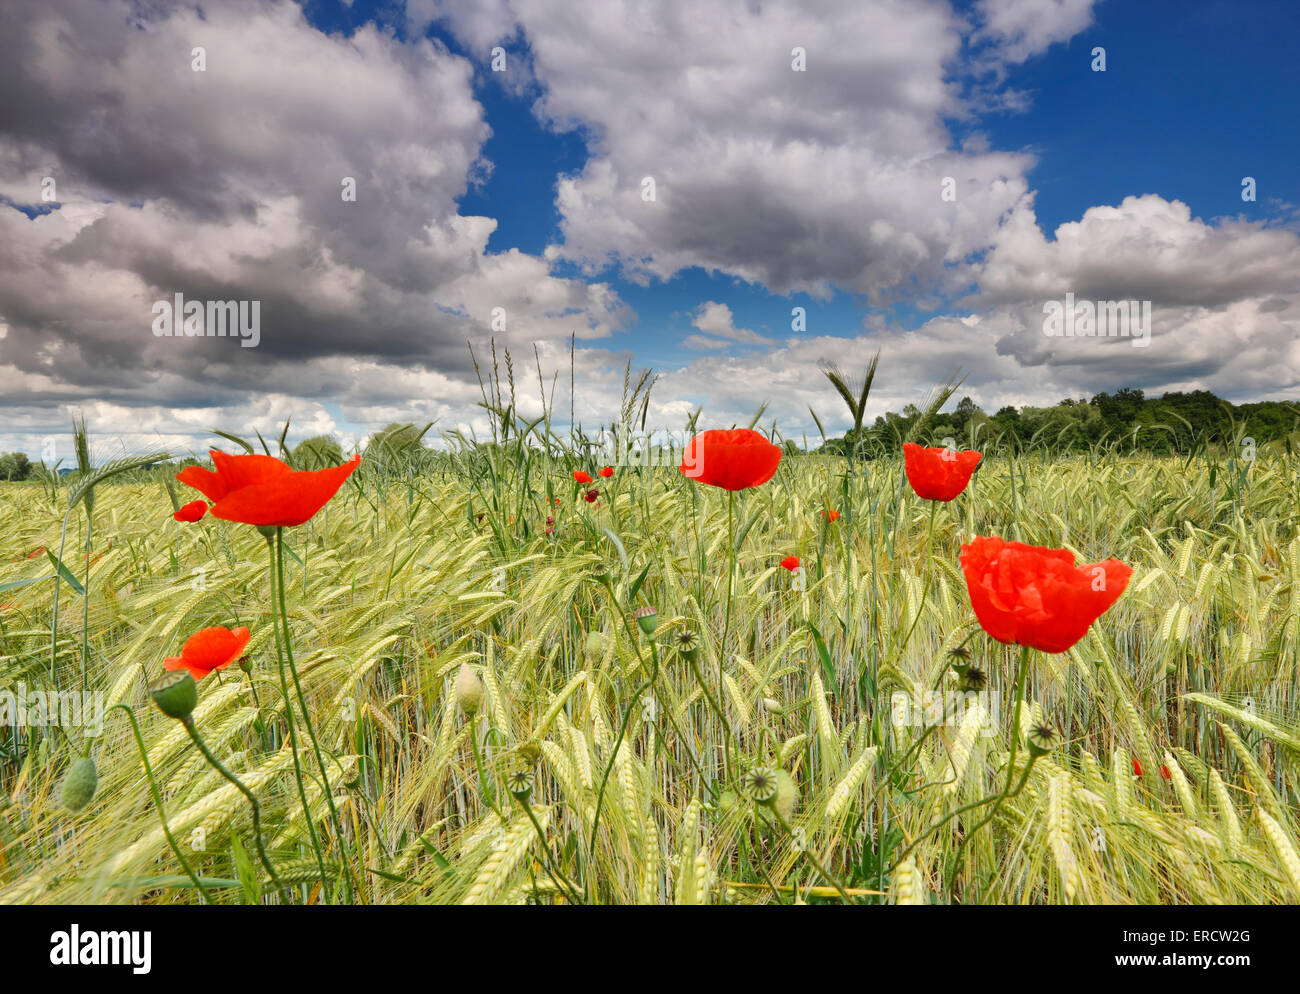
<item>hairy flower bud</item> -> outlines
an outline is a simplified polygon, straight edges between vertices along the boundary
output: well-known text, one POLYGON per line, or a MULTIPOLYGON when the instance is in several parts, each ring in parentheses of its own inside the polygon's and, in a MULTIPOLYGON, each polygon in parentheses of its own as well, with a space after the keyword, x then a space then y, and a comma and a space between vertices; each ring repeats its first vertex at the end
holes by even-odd
POLYGON ((454 687, 456 702, 459 708, 467 715, 471 717, 476 714, 479 709, 484 691, 484 685, 482 680, 467 663, 462 663, 457 676, 454 687))
POLYGON ((85 807, 92 800, 96 790, 98 781, 96 765, 92 758, 84 757, 72 762, 62 784, 60 794, 60 801, 65 808, 71 811, 78 811, 85 807))

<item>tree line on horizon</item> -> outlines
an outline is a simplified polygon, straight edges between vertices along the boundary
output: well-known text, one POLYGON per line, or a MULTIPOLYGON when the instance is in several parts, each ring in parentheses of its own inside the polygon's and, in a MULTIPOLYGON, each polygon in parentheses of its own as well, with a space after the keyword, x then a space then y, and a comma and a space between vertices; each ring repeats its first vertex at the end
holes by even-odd
MULTIPOLYGON (((1208 391, 1168 392, 1157 398, 1147 398, 1142 389, 1124 388, 1112 393, 1102 392, 1089 398, 1064 398, 1052 407, 1004 406, 990 416, 970 396, 963 396, 952 411, 932 414, 922 431, 931 445, 942 445, 950 438, 956 446, 989 450, 1083 452, 1105 443, 1154 455, 1184 455, 1203 445, 1282 442, 1290 452, 1292 436, 1300 431, 1300 404, 1282 401, 1264 401, 1235 405, 1208 391)), ((873 424, 827 440, 810 451, 842 455, 854 448, 863 459, 896 453, 925 413, 910 403, 899 413, 891 411, 877 417, 873 424)), ((393 423, 371 437, 366 451, 394 470, 409 469, 433 454, 422 443, 430 427, 393 423)), ((300 441, 288 456, 295 468, 312 470, 342 463, 347 457, 337 439, 323 434, 300 441)), ((42 462, 31 462, 25 452, 0 453, 0 482, 21 482, 52 472, 42 462)), ((790 456, 802 451, 791 439, 783 446, 790 456)), ((75 472, 73 467, 59 469, 60 475, 75 472)), ((190 457, 175 465, 198 461, 190 457)))
MULTIPOLYGON (((1266 401, 1234 405, 1209 391, 1167 392, 1158 398, 1148 398, 1141 389, 1125 387, 1113 393, 1103 392, 1089 398, 1064 398, 1052 407, 1005 406, 990 415, 965 395, 952 411, 933 414, 923 428, 930 445, 941 445, 949 438, 958 447, 1016 451, 1045 450, 1058 453, 1083 452, 1105 444, 1156 455, 1185 455, 1204 445, 1282 442, 1290 452, 1291 437, 1300 429, 1300 405, 1292 402, 1266 401)), ((925 413, 909 403, 901 414, 891 411, 877 417, 871 425, 824 442, 816 451, 838 455, 855 450, 864 458, 895 453, 925 413)))

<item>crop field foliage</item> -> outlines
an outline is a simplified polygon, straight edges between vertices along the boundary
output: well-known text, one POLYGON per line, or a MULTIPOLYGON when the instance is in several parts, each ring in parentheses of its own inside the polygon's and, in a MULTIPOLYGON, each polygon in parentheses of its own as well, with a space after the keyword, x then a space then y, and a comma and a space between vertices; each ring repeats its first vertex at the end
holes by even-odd
POLYGON ((367 460, 312 522, 285 531, 289 622, 302 689, 323 749, 337 822, 310 748, 301 749, 310 820, 304 815, 284 727, 265 542, 255 529, 214 519, 178 524, 162 473, 135 472, 95 488, 88 565, 84 503, 71 516, 62 559, 86 595, 63 579, 53 651, 54 566, 40 549, 59 550, 69 485, 0 484, 0 688, 92 690, 134 712, 170 830, 204 886, 197 889, 170 848, 125 711, 108 709, 98 738, 46 727, 0 728, 0 902, 236 903, 280 900, 254 856, 249 804, 197 751, 182 727, 150 705, 147 688, 190 633, 209 624, 250 627, 249 672, 233 667, 202 680, 195 721, 210 748, 259 797, 266 850, 295 901, 350 900, 359 903, 1013 903, 1294 903, 1300 900, 1300 669, 1300 547, 1294 462, 1265 448, 1250 463, 1207 449, 1189 458, 1153 458, 1112 449, 1081 455, 990 453, 960 499, 932 507, 907 490, 897 456, 849 464, 837 455, 788 454, 771 483, 737 495, 692 483, 673 467, 617 468, 591 503, 571 473, 598 467, 579 449, 509 440, 461 446, 406 471, 367 460), (1062 737, 991 823, 960 846, 976 815, 945 816, 1000 789, 1016 724, 1007 704, 988 718, 976 706, 936 728, 894 722, 898 697, 954 688, 951 650, 963 642, 988 679, 989 700, 1010 701, 1018 651, 979 632, 956 555, 977 533, 1074 550, 1084 563, 1115 556, 1135 568, 1126 593, 1067 654, 1033 653, 1020 725, 1050 717, 1062 737), (737 773, 758 762, 788 772, 795 798, 784 826, 735 787, 737 773), (58 800, 68 766, 88 744, 100 777, 93 801, 71 813, 58 800), (483 679, 483 703, 472 719, 458 707, 453 683, 465 662, 483 679), (526 806, 508 792, 505 774, 523 754, 536 777, 526 806), (701 638, 697 668, 674 652, 673 637, 688 628, 701 638), (644 636, 630 614, 638 604, 657 608, 657 630, 644 636), (738 545, 728 621, 729 525, 738 545), (803 559, 801 579, 778 564, 789 554, 803 559))

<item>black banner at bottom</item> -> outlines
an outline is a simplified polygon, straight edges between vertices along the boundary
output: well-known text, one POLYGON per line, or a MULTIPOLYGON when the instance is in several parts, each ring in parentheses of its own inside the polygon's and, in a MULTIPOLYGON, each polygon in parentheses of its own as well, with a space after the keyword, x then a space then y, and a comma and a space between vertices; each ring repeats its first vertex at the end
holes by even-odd
POLYGON ((640 956, 656 974, 677 964, 695 971, 716 956, 730 983, 749 976, 767 983, 784 974, 867 980, 881 967, 930 983, 968 979, 973 965, 1011 971, 1030 984, 1049 976, 1083 980, 1129 973, 1180 980, 1199 974, 1214 983, 1230 982, 1244 971, 1288 969, 1295 961, 1300 909, 1247 907, 833 908, 829 907, 737 908, 534 908, 363 907, 337 908, 122 906, 107 907, 0 906, 0 942, 7 981, 28 977, 92 980, 107 975, 128 985, 278 973, 297 982, 384 981, 381 972, 423 970, 451 979, 440 967, 455 964, 452 974, 497 968, 511 961, 531 976, 552 956, 559 976, 576 955, 586 977, 600 976, 601 958, 624 970, 640 956))

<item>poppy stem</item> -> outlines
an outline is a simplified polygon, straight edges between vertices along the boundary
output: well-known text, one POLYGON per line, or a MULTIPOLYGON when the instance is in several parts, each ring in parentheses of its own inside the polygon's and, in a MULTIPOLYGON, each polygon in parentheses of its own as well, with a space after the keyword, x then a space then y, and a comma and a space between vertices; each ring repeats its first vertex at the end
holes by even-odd
POLYGON ((498 806, 495 799, 495 791, 488 781, 482 761, 476 731, 474 727, 476 718, 472 715, 468 718, 469 728, 469 734, 482 796, 494 813, 504 820, 505 817, 498 806))
POLYGON ((174 854, 187 874, 198 890, 204 902, 208 904, 214 903, 208 893, 206 885, 199 878, 182 852, 170 830, 167 820, 161 794, 157 786, 148 756, 148 752, 143 740, 134 712, 125 704, 116 704, 111 710, 120 708, 125 712, 131 724, 155 805, 158 812, 164 834, 174 854))
MULTIPOLYGON (((724 666, 731 623, 733 600, 733 592, 737 553, 734 526, 735 490, 728 490, 728 526, 729 564, 723 638, 718 648, 718 685, 719 703, 722 703, 724 688, 724 666)), ((717 710, 723 725, 724 738, 723 747, 724 782, 730 782, 731 775, 730 752, 733 745, 730 727, 724 708, 720 706, 717 710)))
MULTIPOLYGON (((1011 747, 1008 764, 1008 781, 1002 792, 967 804, 955 809, 921 831, 895 858, 890 868, 890 874, 901 864, 926 837, 952 820, 968 811, 996 802, 1000 805, 1003 800, 1017 795, 1027 779, 1036 757, 1032 755, 1020 782, 1014 790, 1010 790, 1010 782, 1014 772, 1014 763, 1019 733, 1019 719, 1020 703, 1023 698, 1024 679, 1027 671, 1028 647, 1022 647, 1021 659, 1017 675, 1017 700, 1013 712, 1013 727, 1011 747)), ((962 846, 989 819, 984 819, 963 838, 962 846)))
POLYGON ((229 770, 221 763, 209 749, 199 734, 192 717, 186 717, 182 722, 192 740, 208 762, 246 797, 251 806, 254 838, 259 857, 271 880, 280 894, 281 900, 286 904, 292 903, 287 890, 277 874, 266 853, 262 838, 260 818, 260 806, 254 794, 229 770))
MULTIPOLYGON (((321 846, 314 820, 311 815, 302 774, 302 766, 298 746, 296 729, 292 711, 292 703, 289 693, 280 627, 277 620, 273 625, 285 719, 293 763, 295 779, 309 835, 316 858, 325 894, 328 901, 330 890, 321 846)), ((271 561, 272 606, 275 611, 277 578, 275 546, 268 534, 267 546, 271 561)))
POLYGON ((1026 783, 1037 757, 1032 752, 1019 782, 1012 791, 1019 740, 1021 736, 1020 727, 1020 715, 1028 666, 1030 647, 1022 646, 1017 670, 1015 702, 1013 706, 1011 718, 1011 740, 1007 766, 1007 778, 1002 792, 994 798, 992 806, 982 819, 964 835, 954 855, 954 859, 947 886, 951 890, 956 876, 960 869, 962 857, 967 844, 981 828, 993 819, 1006 799, 1017 795, 1026 783))
MULTIPOLYGON (((322 778, 325 796, 340 850, 347 857, 346 839, 334 801, 332 788, 314 727, 308 710, 293 656, 292 651, 285 596, 283 561, 283 528, 276 527, 276 559, 279 615, 283 628, 285 654, 304 722, 322 778)), ((343 863, 348 872, 345 877, 350 897, 352 892, 352 874, 350 866, 345 858, 343 863)))
MULTIPOLYGON (((652 642, 653 661, 649 677, 645 682, 638 686, 624 712, 618 734, 610 751, 610 755, 602 776, 593 817, 593 824, 588 848, 589 854, 594 854, 600 817, 607 785, 625 736, 632 714, 644 692, 652 686, 658 678, 659 668, 659 658, 657 650, 652 642)), ((635 634, 628 623, 629 632, 637 648, 638 658, 644 671, 645 662, 635 634)))
POLYGON ((531 822, 537 835, 543 859, 543 864, 548 874, 567 899, 577 906, 585 903, 578 894, 575 886, 559 869, 555 864, 544 832, 526 797, 516 798, 531 822))

